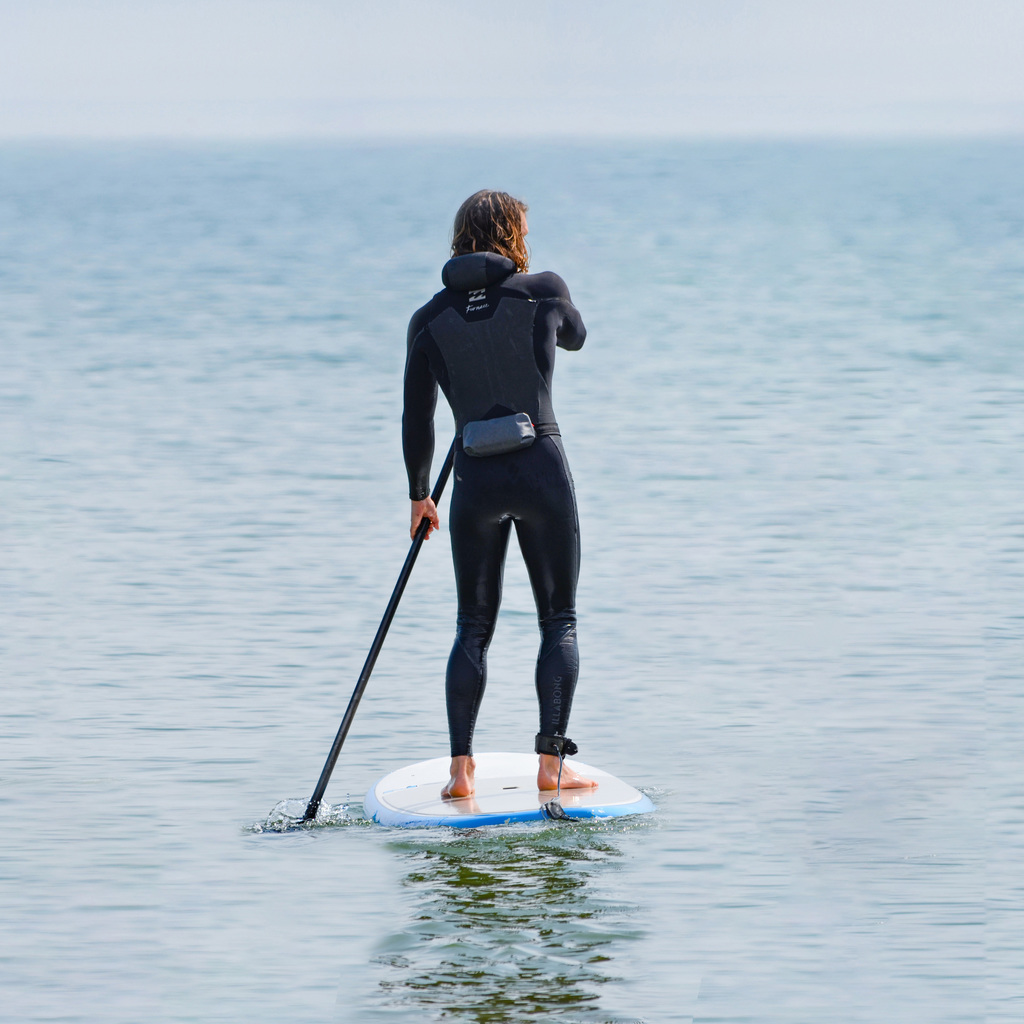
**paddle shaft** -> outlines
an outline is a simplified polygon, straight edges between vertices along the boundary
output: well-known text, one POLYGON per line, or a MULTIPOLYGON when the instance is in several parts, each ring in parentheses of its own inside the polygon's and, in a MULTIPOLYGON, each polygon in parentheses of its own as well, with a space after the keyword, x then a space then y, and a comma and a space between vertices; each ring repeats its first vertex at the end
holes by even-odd
MULTIPOLYGON (((337 760, 395 614, 419 552, 430 526, 430 521, 425 516, 419 524, 404 564, 372 644, 314 792, 307 805, 302 821, 310 821, 315 818, 337 760)), ((439 501, 451 472, 455 451, 455 442, 453 441, 434 487, 431 498, 435 504, 439 501)))

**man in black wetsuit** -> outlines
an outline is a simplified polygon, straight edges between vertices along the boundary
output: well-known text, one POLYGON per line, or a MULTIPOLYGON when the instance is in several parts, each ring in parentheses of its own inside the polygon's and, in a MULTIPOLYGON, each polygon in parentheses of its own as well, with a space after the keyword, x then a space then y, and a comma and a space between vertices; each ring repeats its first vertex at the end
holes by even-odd
POLYGON ((535 596, 542 637, 535 677, 540 710, 538 789, 583 788, 597 785, 561 763, 576 747, 565 735, 578 673, 575 597, 579 566, 579 530, 573 485, 551 405, 551 382, 556 347, 580 349, 587 333, 562 279, 553 273, 527 274, 525 205, 505 193, 482 191, 467 199, 456 216, 451 258, 442 271, 443 290, 413 315, 409 328, 404 397, 403 448, 409 478, 413 533, 425 516, 434 530, 440 522, 429 494, 429 473, 434 443, 433 418, 439 385, 454 412, 457 433, 450 529, 458 597, 457 635, 447 667, 446 696, 452 756, 451 779, 442 792, 445 797, 464 797, 474 793, 472 734, 486 682, 486 651, 493 634, 501 596, 502 574, 510 529, 514 523, 535 596), (476 458, 462 448, 463 431, 486 420, 493 433, 517 414, 528 414, 536 440, 528 446, 476 458))

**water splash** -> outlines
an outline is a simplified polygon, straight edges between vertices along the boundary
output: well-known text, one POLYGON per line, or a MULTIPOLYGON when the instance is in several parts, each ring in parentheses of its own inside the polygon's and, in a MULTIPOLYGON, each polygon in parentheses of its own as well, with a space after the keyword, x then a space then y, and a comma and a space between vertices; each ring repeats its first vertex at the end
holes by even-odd
POLYGON ((253 823, 245 831, 258 834, 268 832, 280 833, 300 830, 304 831, 326 827, 336 827, 368 823, 361 815, 361 805, 353 805, 349 803, 329 804, 325 802, 321 804, 314 819, 308 822, 303 820, 308 800, 301 798, 289 798, 278 802, 263 821, 253 823))

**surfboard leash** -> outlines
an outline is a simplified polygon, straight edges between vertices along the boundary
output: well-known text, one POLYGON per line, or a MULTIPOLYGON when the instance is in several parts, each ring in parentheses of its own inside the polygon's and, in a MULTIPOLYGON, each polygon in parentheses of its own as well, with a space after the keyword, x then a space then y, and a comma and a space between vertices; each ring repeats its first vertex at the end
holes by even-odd
POLYGON ((577 746, 570 738, 559 736, 545 736, 537 733, 535 744, 536 753, 558 754, 559 760, 559 768, 556 786, 556 798, 542 805, 542 810, 549 819, 559 821, 567 821, 571 819, 560 803, 560 783, 566 755, 574 755, 579 752, 577 746))

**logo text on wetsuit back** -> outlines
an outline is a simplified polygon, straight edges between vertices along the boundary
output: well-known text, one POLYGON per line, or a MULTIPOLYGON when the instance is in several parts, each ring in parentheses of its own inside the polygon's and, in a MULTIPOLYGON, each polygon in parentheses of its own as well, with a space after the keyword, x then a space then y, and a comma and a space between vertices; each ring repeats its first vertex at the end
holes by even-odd
POLYGON ((468 299, 466 311, 468 313, 488 308, 488 304, 484 301, 486 296, 486 289, 471 290, 468 294, 468 299))

